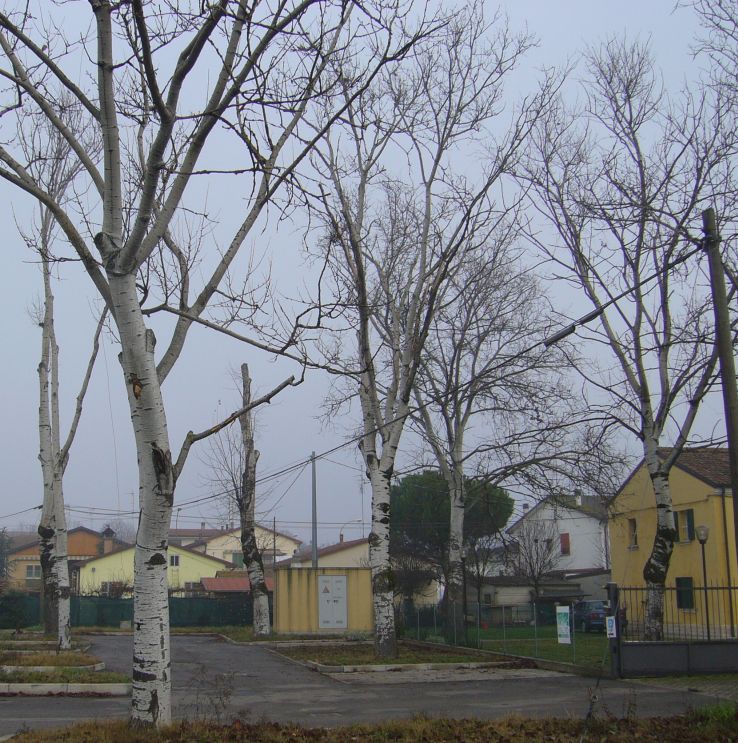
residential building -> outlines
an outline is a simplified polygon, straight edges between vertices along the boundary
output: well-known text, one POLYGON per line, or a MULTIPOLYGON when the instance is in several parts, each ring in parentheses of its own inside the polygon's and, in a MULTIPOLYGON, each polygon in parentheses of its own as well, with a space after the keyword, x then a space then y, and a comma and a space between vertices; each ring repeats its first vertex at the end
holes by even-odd
POLYGON ((525 548, 524 539, 551 541, 547 546, 550 557, 544 573, 555 572, 560 575, 609 569, 610 563, 607 527, 607 510, 605 504, 597 498, 576 494, 571 496, 546 497, 531 508, 524 507, 523 515, 506 530, 509 537, 525 548))
MULTIPOLYGON (((113 596, 131 595, 134 579, 134 546, 126 546, 89 560, 77 567, 78 575, 75 582, 79 593, 83 595, 97 594, 113 596)), ((233 567, 231 563, 182 546, 170 545, 168 551, 169 563, 167 573, 169 589, 173 591, 201 590, 201 579, 208 577, 215 577, 218 571, 233 567)))
MULTIPOLYGON (((318 548, 318 567, 323 568, 342 567, 369 567, 369 546, 367 537, 353 540, 342 540, 335 544, 318 548)), ((312 555, 311 548, 308 544, 291 558, 290 562, 283 562, 280 567, 289 566, 296 568, 312 568, 312 555)))
MULTIPOLYGON (((204 521, 198 529, 170 529, 169 545, 187 546, 191 549, 228 562, 238 567, 243 567, 243 557, 240 538, 241 534, 240 527, 234 528, 232 524, 220 529, 206 528, 204 521)), ((265 568, 271 567, 273 562, 292 556, 301 545, 301 541, 295 537, 258 524, 255 527, 256 540, 262 555, 265 568)))
MULTIPOLYGON (((27 540, 10 550, 8 554, 8 587, 17 590, 39 591, 41 587, 40 543, 38 535, 29 535, 27 540)), ((107 526, 101 533, 83 526, 78 526, 67 531, 68 545, 67 549, 70 566, 110 552, 127 544, 115 538, 115 532, 107 526)))
MULTIPOLYGON (((728 448, 694 448, 684 450, 676 461, 671 471, 669 482, 677 535, 667 576, 666 586, 681 588, 683 598, 688 599, 693 588, 702 585, 702 547, 696 538, 696 527, 702 525, 709 529, 705 550, 705 565, 709 584, 717 586, 737 585, 738 571, 733 514, 734 503, 730 486, 728 448)), ((645 463, 641 462, 629 476, 617 492, 610 509, 610 524, 612 579, 622 586, 644 586, 643 569, 651 551, 656 531, 656 503, 650 476, 645 463)), ((669 450, 662 450, 659 455, 666 456, 669 450)))

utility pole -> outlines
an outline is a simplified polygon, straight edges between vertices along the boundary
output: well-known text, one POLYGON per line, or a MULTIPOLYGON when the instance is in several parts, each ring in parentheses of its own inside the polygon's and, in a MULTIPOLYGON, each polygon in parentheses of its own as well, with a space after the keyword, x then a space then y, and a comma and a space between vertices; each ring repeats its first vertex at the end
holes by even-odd
POLYGON ((738 499, 738 391, 736 385, 736 374, 729 312, 725 286, 724 271, 719 249, 720 238, 717 229, 715 212, 711 207, 702 212, 703 229, 707 251, 714 308, 718 351, 719 355, 729 459, 733 508, 735 543, 738 552, 738 509, 736 499, 738 499))
POLYGON ((277 550, 276 543, 276 517, 273 517, 273 537, 272 541, 273 551, 273 581, 276 577, 276 554, 277 550))
POLYGON ((314 450, 311 455, 312 469, 312 565, 313 569, 317 569, 318 565, 317 524, 317 492, 316 469, 316 461, 314 450))

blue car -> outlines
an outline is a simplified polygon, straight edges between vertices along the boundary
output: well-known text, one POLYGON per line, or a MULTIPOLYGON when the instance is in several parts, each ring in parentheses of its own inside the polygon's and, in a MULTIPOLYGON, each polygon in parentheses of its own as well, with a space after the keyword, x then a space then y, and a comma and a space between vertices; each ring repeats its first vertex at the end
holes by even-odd
POLYGON ((608 602, 601 600, 586 600, 575 603, 573 607, 573 622, 574 628, 584 632, 597 631, 605 631, 606 619, 608 608, 608 602))

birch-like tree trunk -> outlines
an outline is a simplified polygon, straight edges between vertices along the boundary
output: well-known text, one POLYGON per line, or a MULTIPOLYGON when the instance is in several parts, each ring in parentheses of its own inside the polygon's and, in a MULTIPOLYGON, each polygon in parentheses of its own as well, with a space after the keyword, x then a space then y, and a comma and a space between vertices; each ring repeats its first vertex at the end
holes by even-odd
POLYGON ((49 261, 47 255, 42 257, 44 293, 41 358, 38 369, 40 394, 39 399, 39 459, 41 464, 43 480, 43 500, 41 517, 38 529, 40 541, 40 557, 42 573, 42 597, 44 632, 56 636, 59 649, 66 650, 71 648, 70 606, 70 591, 67 546, 67 530, 62 487, 63 470, 66 463, 61 460, 61 448, 59 426, 59 379, 58 374, 59 352, 54 329, 54 298, 52 293, 49 261))
MULTIPOLYGON (((476 227, 500 219, 504 209, 498 209, 493 194, 523 143, 548 93, 544 91, 514 113, 502 139, 496 139, 489 124, 505 108, 500 105, 504 78, 531 43, 529 37, 512 35, 500 16, 487 23, 481 3, 472 3, 460 10, 439 33, 424 39, 405 74, 384 75, 362 100, 348 105, 342 132, 327 136, 313 161, 323 177, 320 202, 326 229, 323 247, 334 272, 339 300, 351 314, 356 335, 355 363, 344 369, 360 402, 362 418, 360 447, 372 492, 372 527, 369 539, 375 622, 375 647, 378 657, 391 658, 396 652, 393 600, 394 584, 389 556, 390 487, 399 445, 410 411, 410 400, 432 322, 449 279, 457 272, 463 255, 483 250, 476 227), (473 131, 476 141, 486 141, 473 176, 458 168, 473 131)), ((457 509, 463 506, 463 492, 456 491, 457 509)))
MULTIPOLYGON (((237 497, 241 528, 241 542, 244 561, 249 578, 253 608, 253 625, 254 635, 258 637, 268 636, 271 632, 268 591, 265 579, 261 552, 257 543, 255 529, 256 477, 256 468, 259 457, 259 451, 255 449, 252 414, 249 410, 240 417, 241 441, 243 456, 243 468, 240 493, 237 497)), ((247 364, 243 364, 241 368, 242 382, 242 405, 245 410, 252 404, 251 392, 251 382, 247 364)))
POLYGON ((607 349, 611 361, 578 366, 594 397, 593 407, 637 441, 653 485, 655 511, 658 529, 642 574, 647 587, 646 638, 655 639, 663 637, 663 596, 675 535, 669 483, 670 470, 690 438, 700 406, 715 377, 717 354, 713 339, 711 297, 691 256, 700 251, 701 204, 714 199, 721 207, 736 197, 731 161, 735 148, 735 134, 711 108, 717 101, 705 90, 697 98, 689 91, 676 101, 662 87, 647 46, 612 39, 588 57, 589 75, 584 109, 576 112, 562 105, 539 130, 525 179, 534 185, 532 205, 546 216, 557 237, 545 243, 537 236, 530 237, 559 270, 576 282, 594 309, 587 321, 599 318, 599 328, 582 328, 582 339, 594 341, 599 353, 607 349))
MULTIPOLYGON (((167 542, 175 484, 193 444, 239 419, 241 409, 213 428, 188 434, 173 463, 161 387, 179 358, 193 323, 200 322, 225 332, 220 323, 201 318, 231 270, 243 244, 283 185, 295 182, 297 169, 320 137, 341 115, 348 103, 327 96, 336 86, 333 57, 354 52, 367 63, 347 83, 347 101, 353 101, 385 65, 397 63, 426 28, 423 19, 416 37, 395 32, 401 8, 385 2, 370 10, 356 5, 303 0, 273 5, 236 2, 165 4, 88 0, 95 21, 77 45, 64 45, 54 30, 64 24, 63 9, 53 5, 40 21, 27 9, 0 13, 1 75, 6 82, 0 127, 11 121, 27 126, 29 111, 43 118, 66 141, 78 164, 80 181, 74 208, 56 198, 47 181, 32 171, 38 152, 18 153, 13 136, 4 136, 0 145, 0 177, 47 207, 111 313, 121 348, 120 359, 138 457, 140 514, 135 559, 132 720, 138 725, 165 725, 172 719, 167 584, 167 542), (226 174, 228 190, 243 182, 244 210, 230 228, 231 239, 216 250, 197 252, 197 246, 181 245, 176 224, 178 215, 201 221, 192 232, 211 232, 198 195, 189 203, 184 195, 194 175, 213 181, 226 174), (82 133, 94 129, 102 143, 102 164, 83 136, 65 123, 66 94, 83 113, 82 133), (176 324, 157 360, 149 317, 159 311, 177 314, 176 324), (323 129, 300 132, 307 109, 325 100, 323 129), (228 146, 233 165, 205 159, 228 146), (199 258, 204 258, 196 273, 204 277, 199 291, 190 293, 196 275, 190 271, 199 258), (213 148, 205 148, 210 138, 225 137, 213 148)), ((242 336, 247 342, 273 353, 287 353, 300 343, 298 327, 276 345, 242 336)), ((243 320, 244 294, 236 295, 224 321, 228 324, 243 320)), ((261 399, 263 403, 294 380, 286 380, 261 399)))

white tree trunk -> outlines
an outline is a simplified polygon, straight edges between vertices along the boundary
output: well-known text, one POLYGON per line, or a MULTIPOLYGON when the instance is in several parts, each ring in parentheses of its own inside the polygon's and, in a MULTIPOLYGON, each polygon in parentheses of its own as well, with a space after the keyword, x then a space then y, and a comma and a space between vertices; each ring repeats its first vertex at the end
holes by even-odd
MULTIPOLYGON (((241 536, 242 552, 249 577, 253 607, 253 634, 258 637, 268 636, 271 632, 268 593, 264 575, 263 564, 255 533, 256 470, 259 454, 254 445, 252 413, 248 411, 240 417, 244 470, 242 474, 241 491, 238 505, 241 523, 241 536)), ((241 366, 242 380, 242 403, 244 408, 251 404, 251 383, 247 364, 241 366)))
POLYGON ((644 447, 646 451, 645 458, 654 489, 657 521, 654 542, 651 553, 644 567, 643 574, 647 589, 646 596, 645 636, 649 640, 663 640, 664 601, 665 583, 675 538, 675 527, 669 483, 669 474, 662 465, 657 453, 657 442, 651 441, 644 447))
POLYGON ((122 350, 120 357, 126 385, 138 456, 140 514, 134 561, 134 626, 132 720, 136 724, 163 726, 171 723, 171 692, 168 588, 167 578, 168 556, 168 539, 175 482, 165 413, 154 355, 155 338, 152 331, 146 328, 138 301, 134 275, 116 275, 110 272, 109 277, 114 316, 119 333, 122 350))
POLYGON ((38 530, 40 541, 40 558, 42 570, 43 623, 45 633, 57 636, 58 647, 65 650, 71 648, 70 609, 70 592, 67 553, 67 535, 62 486, 64 463, 61 451, 59 424, 59 404, 58 347, 56 342, 54 326, 54 299, 51 287, 48 259, 45 254, 42 258, 44 287, 44 311, 42 323, 42 343, 41 360, 38 367, 39 381, 39 453, 43 479, 43 497, 42 512, 38 530))
POLYGON ((397 643, 394 608, 394 580, 390 560, 389 546, 390 530, 390 476, 376 465, 368 467, 372 491, 372 520, 369 541, 369 558, 372 577, 374 618, 375 622, 375 652, 378 658, 394 658, 397 654, 397 643))

